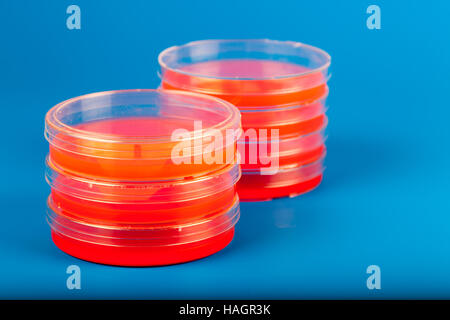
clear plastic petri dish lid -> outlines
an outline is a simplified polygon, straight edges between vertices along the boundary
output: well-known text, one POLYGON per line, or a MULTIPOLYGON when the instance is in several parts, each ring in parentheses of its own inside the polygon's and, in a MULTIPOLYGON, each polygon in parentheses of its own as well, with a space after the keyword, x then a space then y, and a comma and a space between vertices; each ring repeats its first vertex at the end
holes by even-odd
POLYGON ((156 225, 147 225, 143 224, 139 226, 133 225, 98 225, 67 217, 63 210, 56 210, 50 207, 47 212, 47 220, 53 232, 56 232, 70 238, 95 244, 115 246, 130 247, 142 246, 151 247, 170 246, 198 242, 219 235, 233 228, 239 219, 239 201, 236 195, 234 202, 230 204, 227 210, 190 223, 184 224, 166 225, 162 224, 156 225))
POLYGON ((134 180, 169 180, 201 175, 221 168, 234 161, 236 142, 240 132, 240 113, 231 103, 209 96, 186 92, 144 89, 103 92, 85 95, 62 102, 54 107, 47 113, 45 121, 45 135, 50 145, 50 154, 52 161, 69 172, 80 175, 109 179, 134 180))
POLYGON ((180 46, 171 47, 161 52, 158 59, 160 67, 160 75, 162 82, 162 87, 168 89, 178 89, 209 94, 221 97, 239 107, 279 106, 300 101, 313 101, 327 93, 326 83, 329 77, 328 70, 331 59, 326 52, 318 48, 298 42, 261 39, 245 39, 243 40, 208 40, 191 42, 180 46))

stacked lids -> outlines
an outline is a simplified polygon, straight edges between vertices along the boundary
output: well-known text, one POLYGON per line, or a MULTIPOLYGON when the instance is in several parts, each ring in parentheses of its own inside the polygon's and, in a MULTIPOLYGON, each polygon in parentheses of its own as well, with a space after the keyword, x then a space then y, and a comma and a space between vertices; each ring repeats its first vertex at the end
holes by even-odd
POLYGON ((206 94, 221 98, 237 106, 241 112, 243 132, 238 143, 242 164, 242 177, 238 184, 239 197, 244 200, 265 200, 285 196, 294 196, 311 190, 320 184, 323 171, 323 161, 326 152, 324 131, 327 124, 325 102, 328 92, 327 80, 330 58, 327 53, 317 48, 296 42, 265 40, 209 40, 193 42, 164 50, 158 58, 161 69, 162 88, 181 90, 206 94))
POLYGON ((231 104, 213 97, 186 92, 157 90, 124 90, 91 94, 71 99, 57 105, 47 113, 45 135, 51 145, 47 163, 46 178, 52 189, 48 201, 48 221, 51 227, 53 240, 60 249, 74 256, 87 260, 106 264, 136 266, 172 264, 202 258, 223 248, 232 240, 235 224, 239 218, 239 203, 235 186, 240 177, 240 170, 236 153, 240 122, 239 111, 231 104))

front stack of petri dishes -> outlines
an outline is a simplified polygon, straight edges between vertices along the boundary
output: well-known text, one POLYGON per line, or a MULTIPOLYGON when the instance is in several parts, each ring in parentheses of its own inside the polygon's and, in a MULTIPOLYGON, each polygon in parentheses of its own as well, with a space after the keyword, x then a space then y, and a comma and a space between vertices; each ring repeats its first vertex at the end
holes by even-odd
POLYGON ((327 53, 317 48, 296 42, 267 40, 204 40, 166 49, 159 56, 161 88, 181 90, 211 95, 227 101, 237 106, 241 113, 243 133, 238 143, 241 156, 242 177, 238 184, 238 192, 241 200, 266 200, 286 196, 294 196, 310 191, 320 184, 323 174, 323 163, 326 151, 324 131, 327 125, 325 101, 328 94, 327 80, 330 57, 327 53))
POLYGON ((206 144, 205 140, 211 141, 210 132, 223 134, 240 131, 240 112, 229 103, 213 97, 185 92, 165 90, 123 90, 90 94, 65 101, 55 106, 47 113, 45 134, 50 146, 50 152, 46 162, 46 179, 51 187, 51 193, 48 199, 48 212, 47 219, 51 228, 53 241, 64 252, 85 260, 106 264, 128 266, 141 266, 164 265, 185 262, 208 256, 224 248, 233 238, 235 225, 239 218, 239 202, 236 190, 236 184, 241 174, 237 158, 225 154, 236 155, 238 134, 220 143, 206 144), (223 155, 223 161, 194 161, 205 155, 206 150, 217 155, 223 155), (195 123, 199 121, 203 124, 200 129, 195 123))

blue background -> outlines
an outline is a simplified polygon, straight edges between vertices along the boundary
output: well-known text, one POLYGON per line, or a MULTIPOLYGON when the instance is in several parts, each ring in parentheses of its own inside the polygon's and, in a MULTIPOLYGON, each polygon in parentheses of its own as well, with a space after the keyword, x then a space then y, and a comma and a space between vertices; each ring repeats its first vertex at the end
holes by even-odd
POLYGON ((1 169, 0 298, 366 298, 450 298, 450 155, 449 151, 450 29, 450 1, 263 1, 192 1, 12 1, 2 0, 0 6, 0 41, 1 169), (156 55, 168 46, 208 38, 264 38, 301 41, 326 49, 333 57, 329 116, 327 170, 322 186, 310 193, 293 199, 241 204, 242 215, 234 241, 222 252, 202 260, 176 266, 149 268, 127 268, 104 266, 78 260, 59 251, 51 242, 49 229, 44 219, 46 197, 50 191, 43 178, 44 159, 49 147, 43 137, 44 116, 47 110, 60 101, 86 93, 116 89, 158 87, 156 55), (80 265, 82 275, 82 290, 66 289, 66 267, 72 264, 80 265), (82 30, 67 30, 66 9, 72 3, 81 7, 82 30), (380 5, 382 15, 382 30, 368 30, 366 8, 371 4, 380 5), (366 268, 373 263, 381 267, 381 290, 368 290, 366 268))

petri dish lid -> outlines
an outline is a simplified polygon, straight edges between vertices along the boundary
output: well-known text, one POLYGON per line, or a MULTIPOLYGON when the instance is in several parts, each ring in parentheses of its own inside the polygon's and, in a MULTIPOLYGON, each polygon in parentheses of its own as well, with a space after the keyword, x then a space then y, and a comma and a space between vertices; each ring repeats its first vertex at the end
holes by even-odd
POLYGON ((180 128, 188 130, 190 134, 187 139, 195 139, 196 137, 208 135, 208 131, 215 129, 220 130, 240 128, 240 117, 239 110, 230 103, 214 97, 193 93, 174 90, 134 89, 102 92, 89 94, 70 99, 60 103, 48 111, 45 120, 45 136, 51 144, 57 138, 60 133, 66 136, 105 144, 105 149, 108 145, 134 143, 159 145, 165 142, 171 142, 173 131, 180 128), (122 122, 114 120, 133 120, 134 126, 125 127, 122 122), (195 131, 194 121, 202 121, 201 130, 195 131))
POLYGON ((170 47, 161 52, 158 59, 162 81, 176 88, 217 95, 235 94, 244 95, 266 95, 288 93, 313 88, 325 84, 329 77, 328 71, 331 61, 329 54, 322 50, 313 46, 293 41, 281 41, 265 39, 243 39, 241 40, 207 40, 191 42, 183 45, 170 47))

